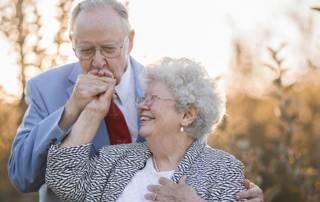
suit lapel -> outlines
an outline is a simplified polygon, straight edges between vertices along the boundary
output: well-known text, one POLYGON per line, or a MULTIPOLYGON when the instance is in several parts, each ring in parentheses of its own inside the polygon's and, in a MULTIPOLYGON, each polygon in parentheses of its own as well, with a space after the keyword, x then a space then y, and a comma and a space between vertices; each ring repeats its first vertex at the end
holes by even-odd
POLYGON ((141 74, 143 73, 144 69, 144 68, 141 64, 136 61, 131 57, 130 56, 130 61, 132 69, 134 73, 135 87, 135 93, 137 97, 142 97, 144 94, 141 81, 141 74))
MULTIPOLYGON (((141 81, 141 74, 143 73, 144 69, 144 67, 134 59, 131 57, 130 58, 131 67, 132 67, 134 73, 135 87, 135 93, 136 97, 143 97, 144 94, 141 81)), ((143 142, 146 140, 139 135, 138 136, 136 142, 143 142)), ((140 128, 140 124, 139 117, 137 121, 138 123, 138 128, 140 128)))
POLYGON ((81 66, 79 62, 75 63, 74 64, 71 72, 68 76, 69 84, 70 84, 67 88, 68 99, 71 96, 74 86, 77 80, 78 76, 82 74, 82 70, 81 66))
POLYGON ((172 180, 177 183, 178 183, 181 177, 186 174, 186 173, 190 168, 190 167, 197 158, 199 158, 199 154, 200 156, 206 144, 203 143, 199 140, 198 140, 194 142, 187 151, 183 158, 176 169, 171 179, 172 180))
POLYGON ((140 170, 144 168, 147 160, 152 155, 146 143, 141 143, 138 149, 134 148, 135 152, 130 152, 125 156, 120 159, 115 166, 115 167, 110 175, 109 179, 107 179, 107 184, 104 189, 104 193, 102 197, 101 201, 116 201, 120 195, 136 173, 140 170))

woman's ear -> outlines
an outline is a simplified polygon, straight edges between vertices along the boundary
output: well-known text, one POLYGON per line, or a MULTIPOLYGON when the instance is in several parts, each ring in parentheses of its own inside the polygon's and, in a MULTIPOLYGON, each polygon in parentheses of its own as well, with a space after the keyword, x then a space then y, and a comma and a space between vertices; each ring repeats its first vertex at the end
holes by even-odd
POLYGON ((198 114, 197 108, 192 105, 192 106, 189 107, 183 114, 182 120, 181 122, 181 126, 186 127, 192 124, 193 122, 196 118, 198 114))

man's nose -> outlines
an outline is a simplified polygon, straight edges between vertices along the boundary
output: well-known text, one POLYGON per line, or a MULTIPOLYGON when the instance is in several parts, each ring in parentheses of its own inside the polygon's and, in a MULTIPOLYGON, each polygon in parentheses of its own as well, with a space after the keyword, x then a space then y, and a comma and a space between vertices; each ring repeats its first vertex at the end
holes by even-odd
POLYGON ((97 68, 103 68, 107 63, 106 57, 102 55, 100 49, 96 49, 95 53, 92 60, 93 60, 92 63, 93 66, 97 68))

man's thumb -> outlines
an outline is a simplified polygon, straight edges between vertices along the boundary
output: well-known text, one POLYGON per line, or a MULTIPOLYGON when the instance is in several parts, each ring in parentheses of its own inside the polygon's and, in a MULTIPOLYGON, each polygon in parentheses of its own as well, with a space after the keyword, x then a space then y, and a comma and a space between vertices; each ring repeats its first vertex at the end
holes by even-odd
POLYGON ((115 89, 115 82, 112 84, 111 84, 107 90, 108 91, 105 91, 104 95, 103 93, 103 98, 109 100, 110 100, 114 97, 113 96, 115 89))

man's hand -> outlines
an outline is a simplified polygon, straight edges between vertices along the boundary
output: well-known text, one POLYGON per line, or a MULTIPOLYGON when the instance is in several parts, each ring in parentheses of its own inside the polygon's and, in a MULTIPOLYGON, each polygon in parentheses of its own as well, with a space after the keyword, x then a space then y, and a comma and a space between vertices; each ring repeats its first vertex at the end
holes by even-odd
POLYGON ((94 137, 102 119, 105 117, 109 110, 109 108, 114 92, 116 82, 114 78, 113 81, 105 92, 98 95, 93 98, 85 107, 82 111, 79 117, 73 126, 71 133, 62 141, 61 147, 73 146, 78 145, 90 143, 94 137))
POLYGON ((146 188, 152 193, 148 193, 145 195, 145 199, 153 201, 166 202, 203 202, 203 201, 196 193, 193 189, 192 187, 187 184, 186 183, 186 176, 183 176, 177 184, 169 179, 162 177, 159 180, 159 185, 150 185, 146 188))
POLYGON ((68 102, 74 111, 74 112, 79 113, 83 110, 86 105, 97 96, 107 91, 107 90, 112 84, 114 80, 114 79, 109 77, 103 76, 98 76, 93 74, 89 72, 88 74, 79 76, 79 77, 75 85, 75 87, 70 98, 68 102))
POLYGON ((113 75, 107 70, 93 70, 85 74, 79 76, 76 83, 71 96, 65 105, 64 113, 61 120, 60 119, 59 126, 62 128, 67 128, 74 123, 74 122, 78 117, 87 104, 99 95, 105 93, 109 88, 109 87, 113 85, 114 81, 113 75))
POLYGON ((241 192, 240 192, 236 194, 238 200, 244 200, 250 202, 263 202, 263 191, 255 184, 250 181, 251 180, 246 179, 244 182, 245 187, 249 190, 241 192))
POLYGON ((112 82, 110 85, 107 90, 103 93, 99 95, 98 95, 86 105, 84 111, 96 114, 97 117, 101 120, 106 116, 109 110, 110 104, 112 99, 114 95, 115 89, 116 80, 114 78, 112 82))

